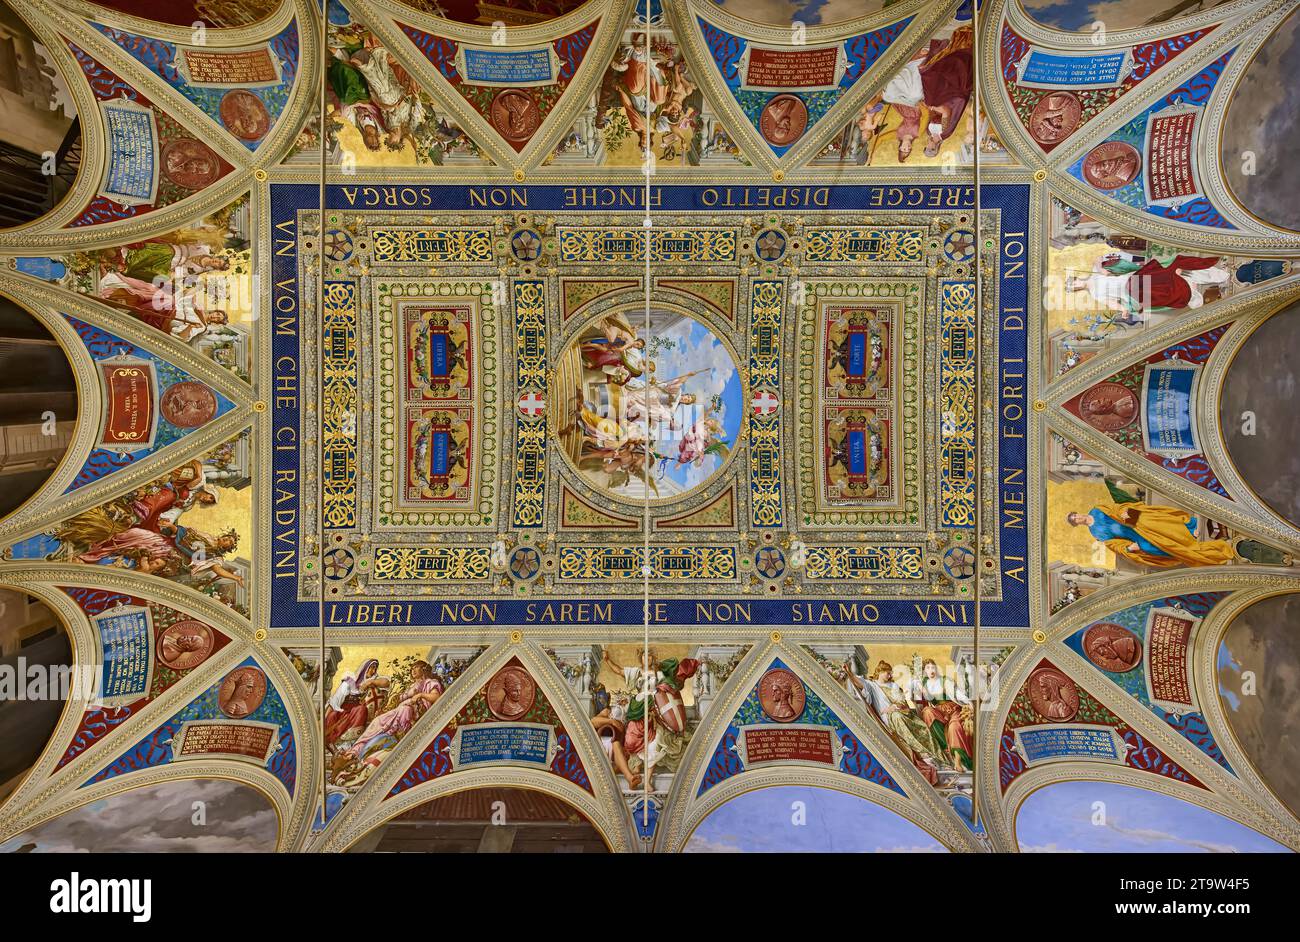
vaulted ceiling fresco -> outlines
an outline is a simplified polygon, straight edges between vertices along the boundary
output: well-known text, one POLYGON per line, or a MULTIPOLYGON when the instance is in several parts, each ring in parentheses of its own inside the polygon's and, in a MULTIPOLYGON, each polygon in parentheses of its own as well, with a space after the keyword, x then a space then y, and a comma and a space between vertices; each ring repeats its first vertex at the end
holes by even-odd
POLYGON ((1296 4, 1290 0, 1176 2, 725 0, 0 0, 0 850, 758 852, 1276 851, 1300 849, 1296 707, 1300 589, 1294 365, 1300 250, 1295 154, 1296 4), (221 822, 190 834, 194 800, 221 822))

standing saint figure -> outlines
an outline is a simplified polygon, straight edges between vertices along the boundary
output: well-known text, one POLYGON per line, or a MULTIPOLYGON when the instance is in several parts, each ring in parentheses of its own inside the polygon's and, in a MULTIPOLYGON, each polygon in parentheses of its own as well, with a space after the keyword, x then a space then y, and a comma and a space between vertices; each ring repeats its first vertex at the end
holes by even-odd
POLYGON ((1221 290, 1230 282, 1231 274, 1219 257, 1206 257, 1176 254, 1170 257, 1141 257, 1125 252, 1107 254, 1098 260, 1092 273, 1083 278, 1071 276, 1065 280, 1067 290, 1088 292, 1100 305, 1124 313, 1135 313, 1143 311, 1196 309, 1203 306, 1205 292, 1213 287, 1221 290))
POLYGON ((354 759, 363 760, 373 753, 392 748, 405 736, 430 706, 435 703, 445 690, 443 683, 435 676, 432 667, 426 661, 418 660, 412 667, 412 681, 402 692, 396 706, 375 717, 361 734, 348 752, 354 759))
POLYGON ((1197 540, 1198 520, 1186 511, 1171 507, 1144 504, 1106 479, 1105 483, 1114 502, 1100 502, 1086 513, 1070 512, 1066 521, 1072 526, 1086 526, 1093 537, 1117 554, 1143 566, 1155 568, 1220 565, 1232 562, 1236 557, 1231 541, 1217 539, 1197 540))

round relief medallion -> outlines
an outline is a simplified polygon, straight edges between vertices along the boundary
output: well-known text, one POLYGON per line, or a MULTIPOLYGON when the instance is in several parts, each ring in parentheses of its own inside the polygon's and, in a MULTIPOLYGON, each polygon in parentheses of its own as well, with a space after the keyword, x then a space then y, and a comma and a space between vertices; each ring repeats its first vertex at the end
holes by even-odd
POLYGON ((162 149, 161 168, 164 177, 178 186, 192 190, 202 189, 216 180, 220 174, 220 161, 216 154, 206 145, 192 138, 177 138, 167 143, 162 149))
POLYGON ((205 385, 196 381, 183 381, 174 384, 166 389, 161 398, 159 408, 162 415, 168 422, 180 428, 194 428, 205 424, 215 416, 218 406, 215 394, 205 385))
POLYGON ((1135 633, 1118 624, 1103 622, 1090 626, 1085 633, 1082 642, 1083 651, 1090 661, 1105 671, 1123 673, 1131 670, 1139 664, 1143 656, 1143 644, 1135 633))
POLYGON ((162 634, 157 651, 157 659, 166 666, 174 670, 188 670, 203 662, 213 650, 214 640, 212 630, 206 625, 194 620, 184 620, 169 626, 162 634))
POLYGON ((244 89, 235 89, 226 93, 220 101, 219 112, 223 124, 235 137, 245 142, 255 142, 261 140, 269 130, 271 122, 270 115, 266 106, 258 96, 244 89))
POLYGON ((1100 190, 1110 190, 1117 189, 1133 181, 1138 175, 1142 166, 1141 156, 1135 147, 1123 141, 1107 141, 1093 148, 1084 159, 1082 167, 1083 176, 1088 183, 1100 190))
POLYGON ((561 354, 546 403, 558 447, 585 482, 602 493, 631 502, 673 500, 699 490, 722 470, 737 442, 745 410, 742 382, 733 353, 707 326, 681 313, 652 310, 648 321, 640 311, 605 315, 574 333, 561 354))
POLYGON ((775 97, 764 107, 760 115, 760 130, 764 138, 774 146, 783 147, 792 144, 802 136, 809 123, 809 115, 807 107, 800 97, 790 94, 782 94, 775 97))
POLYGON ((1092 387, 1079 397, 1079 415, 1089 424, 1103 432, 1117 431, 1134 423, 1139 415, 1139 404, 1136 394, 1125 386, 1111 382, 1104 382, 1092 387))
POLYGON ((1077 687, 1064 673, 1053 667, 1041 667, 1031 673, 1027 685, 1029 698, 1034 711, 1045 720, 1062 723, 1070 721, 1077 714, 1080 700, 1077 687))
POLYGON ((803 683, 794 673, 784 668, 776 667, 766 672, 761 678, 758 685, 759 702, 763 713, 775 722, 786 723, 795 721, 802 715, 806 700, 806 691, 803 683))
POLYGON ((532 95, 519 89, 505 89, 497 94, 490 105, 490 122, 503 138, 511 142, 523 142, 531 138, 541 124, 541 115, 537 104, 532 95))
POLYGON ((1035 106, 1029 117, 1029 129, 1032 137, 1041 145, 1053 145, 1063 140, 1079 126, 1082 110, 1081 102, 1073 93, 1066 91, 1055 91, 1043 97, 1035 106))
POLYGON ((499 670, 487 684, 486 697, 488 708, 495 717, 504 721, 515 721, 526 715, 532 707, 536 696, 536 683, 523 668, 515 665, 507 665, 499 670))
POLYGON ((218 691, 218 705, 222 713, 231 718, 238 719, 246 717, 254 713, 261 704, 265 696, 267 688, 267 680, 263 671, 256 667, 250 665, 237 668, 226 675, 218 691))

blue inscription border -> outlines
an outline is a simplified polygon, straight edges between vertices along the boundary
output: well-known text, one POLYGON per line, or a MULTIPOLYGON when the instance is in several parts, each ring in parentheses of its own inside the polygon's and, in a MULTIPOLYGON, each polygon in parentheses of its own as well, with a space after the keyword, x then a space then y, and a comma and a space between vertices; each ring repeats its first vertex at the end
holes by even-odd
MULTIPOLYGON (((299 330, 312 328, 314 307, 298 298, 298 212, 318 208, 319 188, 314 184, 270 183, 270 218, 272 374, 270 378, 272 479, 268 484, 271 558, 257 565, 271 580, 271 627, 316 627, 322 615, 317 602, 299 600, 296 575, 301 544, 299 504, 301 477, 298 439, 301 417, 299 330), (281 330, 277 323, 277 303, 294 291, 294 331, 281 330), (276 396, 291 363, 293 396, 276 396), (293 559, 293 575, 277 572, 276 556, 293 559)), ((999 482, 1022 480, 1026 500, 1033 485, 1028 473, 1028 384, 1029 216, 1031 188, 1028 184, 983 185, 982 208, 1001 211, 1002 233, 1023 233, 1019 259, 999 258, 999 381, 1008 371, 1024 374, 1024 396, 1011 396, 1000 380, 998 434, 999 482), (1003 310, 1026 311, 1019 329, 1008 329, 1003 310)), ((644 209, 644 189, 635 185, 501 185, 497 186, 360 184, 326 186, 327 210, 415 210, 461 212, 515 208, 546 212, 626 212, 644 209)), ((949 211, 974 208, 973 187, 932 185, 754 185, 734 186, 664 185, 651 188, 651 208, 677 212, 755 211, 774 209, 815 211, 880 210, 949 211)), ((490 596, 479 599, 380 598, 326 601, 326 622, 338 628, 385 624, 393 610, 403 609, 403 626, 559 624, 545 616, 563 606, 600 606, 600 620, 606 624, 642 625, 644 614, 640 598, 585 596, 523 599, 490 596), (342 622, 331 617, 330 609, 345 613, 342 622), (486 617, 464 617, 470 607, 486 617), (375 611, 377 620, 354 616, 375 611)), ((974 626, 972 601, 893 599, 865 595, 855 599, 766 599, 750 596, 707 599, 712 607, 744 605, 754 624, 780 626, 974 626)), ((1002 600, 981 602, 981 623, 987 627, 1029 625, 1029 528, 1035 524, 1026 514, 1020 527, 1009 524, 999 505, 1002 600)), ((698 625, 697 599, 666 598, 651 602, 653 623, 665 625, 698 625)))

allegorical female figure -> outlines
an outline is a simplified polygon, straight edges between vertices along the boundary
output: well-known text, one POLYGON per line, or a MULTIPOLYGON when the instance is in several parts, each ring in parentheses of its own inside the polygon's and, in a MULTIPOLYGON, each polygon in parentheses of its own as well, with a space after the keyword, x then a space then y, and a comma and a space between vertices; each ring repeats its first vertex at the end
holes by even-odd
POLYGON ((327 705, 324 724, 327 745, 332 745, 344 738, 354 729, 364 729, 369 718, 367 701, 370 691, 384 691, 390 686, 390 678, 378 675, 379 660, 369 657, 355 673, 345 674, 335 689, 327 705))
POLYGON ((375 717, 348 751, 356 760, 363 760, 372 752, 393 747, 415 724, 424 713, 444 692, 444 684, 434 676, 432 666, 420 659, 412 667, 412 682, 404 689, 397 706, 375 717))
POLYGON ((951 758, 952 765, 959 770, 972 770, 974 750, 970 732, 966 726, 970 710, 956 700, 948 681, 940 675, 936 661, 926 658, 922 666, 922 676, 918 684, 922 718, 936 742, 951 758))
POLYGON ((893 680, 893 665, 881 659, 877 664, 871 678, 860 678, 849 669, 847 676, 859 698, 872 710, 897 744, 906 751, 914 765, 932 785, 938 783, 936 753, 925 723, 902 687, 893 680))

